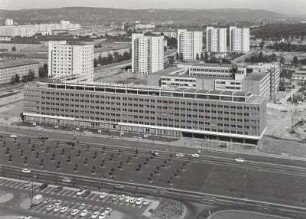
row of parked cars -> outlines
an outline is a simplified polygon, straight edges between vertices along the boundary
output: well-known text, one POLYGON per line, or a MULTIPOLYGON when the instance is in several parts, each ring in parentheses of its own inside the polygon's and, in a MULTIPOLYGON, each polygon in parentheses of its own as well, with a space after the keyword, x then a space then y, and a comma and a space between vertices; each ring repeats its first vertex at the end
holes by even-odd
MULTIPOLYGON (((99 219, 103 219, 107 216, 111 214, 112 210, 113 209, 109 207, 107 208, 102 208, 102 211, 93 211, 93 209, 87 207, 86 204, 82 203, 77 208, 71 209, 70 215, 75 216, 79 215, 79 216, 83 217, 88 216, 93 219, 97 218, 99 219)), ((63 214, 64 214, 69 210, 68 206, 61 206, 62 202, 62 201, 59 200, 54 202, 51 201, 47 204, 46 209, 47 212, 51 212, 51 211, 55 212, 59 212, 63 214)))

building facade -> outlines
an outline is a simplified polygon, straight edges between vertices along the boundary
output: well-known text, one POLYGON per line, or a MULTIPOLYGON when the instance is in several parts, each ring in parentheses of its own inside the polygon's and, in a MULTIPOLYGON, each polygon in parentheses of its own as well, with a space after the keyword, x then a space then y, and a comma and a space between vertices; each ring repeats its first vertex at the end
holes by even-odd
POLYGON ((184 61, 192 61, 199 60, 201 56, 203 44, 203 33, 199 31, 188 31, 184 29, 179 29, 177 32, 177 40, 178 48, 177 53, 182 57, 180 58, 184 61))
POLYGON ((250 92, 268 99, 274 94, 274 89, 269 88, 271 86, 270 80, 271 76, 268 70, 260 72, 248 73, 247 74, 248 68, 242 65, 239 66, 233 65, 205 64, 188 64, 182 65, 160 71, 148 76, 147 83, 150 86, 160 86, 164 88, 194 88, 206 90, 235 91, 250 92))
POLYGON ((23 77, 21 76, 28 75, 30 70, 31 71, 33 72, 35 76, 38 76, 39 67, 41 66, 39 62, 28 60, 13 60, 11 61, 7 61, 0 64, 0 84, 4 84, 9 83, 11 82, 11 78, 17 74, 20 76, 20 79, 23 77))
POLYGON ((244 28, 230 27, 229 30, 229 34, 230 40, 229 38, 230 46, 230 51, 240 53, 245 53, 249 52, 250 48, 250 29, 248 28, 244 28))
POLYGON ((164 69, 164 40, 163 36, 144 36, 144 34, 133 34, 132 37, 132 72, 138 74, 150 74, 164 69))
POLYGON ((24 117, 25 121, 45 124, 64 125, 98 129, 112 129, 124 132, 132 132, 174 136, 192 136, 196 137, 246 143, 255 145, 261 139, 266 128, 266 99, 249 93, 226 91, 200 90, 192 88, 186 89, 164 89, 157 87, 141 86, 143 87, 104 84, 38 83, 27 86, 25 90, 24 107, 24 117))
POLYGON ((247 71, 251 73, 264 73, 269 74, 270 78, 270 99, 275 99, 278 91, 280 80, 280 75, 281 69, 279 61, 274 63, 260 63, 249 65, 247 65, 247 71))
POLYGON ((225 53, 228 51, 227 46, 227 29, 225 28, 221 28, 207 27, 206 30, 206 50, 207 52, 216 53, 225 53))
POLYGON ((74 76, 81 76, 85 80, 89 82, 93 81, 94 68, 93 64, 94 56, 94 46, 92 45, 68 44, 66 41, 49 41, 48 64, 48 76, 51 78, 62 78, 74 76))

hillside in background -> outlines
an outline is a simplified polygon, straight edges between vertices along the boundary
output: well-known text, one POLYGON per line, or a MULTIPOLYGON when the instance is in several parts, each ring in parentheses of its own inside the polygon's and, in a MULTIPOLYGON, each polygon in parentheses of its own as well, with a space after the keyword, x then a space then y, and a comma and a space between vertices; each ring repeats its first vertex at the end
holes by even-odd
POLYGON ((99 24, 111 21, 133 21, 137 20, 148 21, 166 21, 170 20, 177 21, 202 21, 226 20, 237 21, 235 20, 274 19, 283 18, 283 15, 274 12, 263 10, 239 9, 212 9, 206 10, 198 9, 200 10, 192 9, 172 9, 164 10, 158 9, 153 11, 144 9, 140 10, 119 9, 105 8, 79 7, 67 7, 65 8, 43 9, 6 10, 0 10, 0 18, 4 19, 7 18, 12 18, 20 24, 50 22, 57 22, 64 19, 84 24, 99 24))

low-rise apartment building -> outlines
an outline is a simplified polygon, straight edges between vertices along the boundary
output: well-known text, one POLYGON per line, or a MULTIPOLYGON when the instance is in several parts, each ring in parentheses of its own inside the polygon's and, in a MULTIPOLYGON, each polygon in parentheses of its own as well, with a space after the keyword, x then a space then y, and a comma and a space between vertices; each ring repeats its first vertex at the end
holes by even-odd
POLYGON ((176 67, 168 68, 150 75, 147 78, 147 84, 150 86, 160 86, 164 88, 170 87, 173 88, 194 88, 208 90, 233 91, 238 91, 251 92, 255 94, 269 99, 271 95, 270 91, 275 92, 270 89, 271 84, 270 81, 271 76, 268 71, 250 73, 247 73, 247 67, 242 66, 211 64, 188 64, 184 65, 177 65, 176 67))
POLYGON ((0 64, 0 84, 10 83, 11 82, 11 78, 17 74, 20 76, 20 79, 23 77, 21 76, 28 75, 30 70, 31 71, 33 72, 35 76, 38 76, 39 67, 42 65, 38 62, 30 60, 10 60, 12 61, 8 61, 2 62, 0 64))

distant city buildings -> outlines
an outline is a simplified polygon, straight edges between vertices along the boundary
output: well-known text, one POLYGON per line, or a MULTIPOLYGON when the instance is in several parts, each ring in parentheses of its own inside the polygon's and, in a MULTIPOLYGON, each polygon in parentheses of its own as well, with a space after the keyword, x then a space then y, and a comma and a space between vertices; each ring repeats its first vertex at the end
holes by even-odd
POLYGON ((20 78, 21 81, 22 76, 28 75, 30 70, 31 71, 33 72, 35 76, 38 76, 38 72, 40 65, 40 63, 35 61, 30 60, 26 60, 20 59, 22 60, 13 60, 2 62, 0 64, 0 84, 10 83, 13 76, 14 78, 17 74, 20 78))
POLYGON ((230 43, 229 47, 231 52, 244 53, 245 53, 249 52, 250 48, 250 29, 248 28, 244 28, 230 27, 229 30, 229 43, 230 43))
POLYGON ((93 64, 94 56, 94 45, 69 44, 65 41, 49 41, 48 64, 48 76, 51 78, 56 78, 67 79, 77 77, 82 81, 86 81, 91 82, 93 81, 94 68, 93 64))
POLYGON ((144 36, 144 34, 133 34, 132 37, 132 72, 139 74, 150 74, 164 69, 164 40, 163 36, 144 36))
POLYGON ((200 60, 201 55, 203 48, 203 33, 199 31, 188 31, 184 29, 179 29, 177 32, 177 45, 178 47, 177 52, 179 55, 181 60, 186 61, 191 61, 200 60))
POLYGON ((12 25, 14 24, 12 19, 7 19, 5 23, 5 26, 0 26, 0 36, 5 36, 14 37, 18 36, 25 37, 30 37, 35 35, 36 34, 48 35, 52 35, 52 31, 58 30, 67 30, 67 31, 80 29, 82 25, 78 24, 73 24, 69 22, 71 21, 61 21, 60 23, 56 24, 46 24, 16 25, 12 25))
POLYGON ((206 30, 206 50, 207 52, 216 53, 225 53, 228 51, 227 48, 227 29, 225 28, 221 28, 207 27, 206 30))
POLYGON ((96 83, 86 84, 58 83, 38 83, 26 87, 25 92, 23 117, 25 121, 40 124, 65 125, 69 126, 113 130, 124 132, 132 132, 146 134, 181 137, 185 136, 224 141, 244 143, 255 145, 261 140, 266 128, 266 99, 255 95, 249 92, 233 91, 201 90, 193 88, 184 88, 168 89, 157 87, 116 85, 96 83))
POLYGON ((14 23, 13 19, 6 19, 5 22, 6 27, 7 26, 11 26, 15 24, 14 23))

